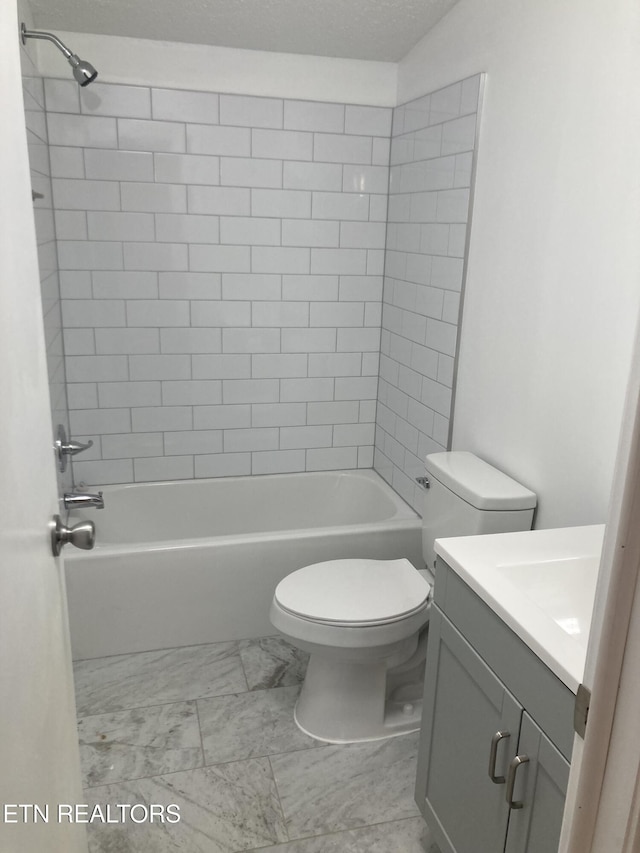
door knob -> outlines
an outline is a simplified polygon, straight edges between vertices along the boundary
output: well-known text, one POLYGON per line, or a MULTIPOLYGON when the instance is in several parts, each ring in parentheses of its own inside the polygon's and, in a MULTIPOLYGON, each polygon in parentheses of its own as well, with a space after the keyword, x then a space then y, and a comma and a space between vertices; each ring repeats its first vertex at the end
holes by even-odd
POLYGON ((66 527, 58 514, 53 517, 53 525, 51 531, 51 537, 52 551, 54 556, 59 556, 63 546, 69 543, 80 549, 87 550, 93 549, 95 544, 95 524, 91 521, 86 521, 80 522, 70 528, 66 527))

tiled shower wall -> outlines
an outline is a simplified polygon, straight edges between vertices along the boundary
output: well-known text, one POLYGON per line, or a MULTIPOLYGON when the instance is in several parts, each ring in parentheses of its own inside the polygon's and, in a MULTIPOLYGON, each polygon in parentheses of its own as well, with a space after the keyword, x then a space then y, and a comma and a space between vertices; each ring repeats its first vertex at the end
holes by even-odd
POLYGON ((428 453, 447 450, 455 372, 455 361, 464 268, 465 250, 470 211, 470 193, 481 77, 477 75, 394 109, 393 122, 379 383, 374 464, 377 471, 420 513, 423 494, 414 479, 424 474, 424 458, 428 453))
POLYGON ((94 447, 73 462, 76 480, 93 484, 372 466, 377 391, 391 120, 391 109, 99 84, 80 90, 72 80, 46 80, 45 89, 61 281, 69 401, 74 439, 93 439, 94 447))

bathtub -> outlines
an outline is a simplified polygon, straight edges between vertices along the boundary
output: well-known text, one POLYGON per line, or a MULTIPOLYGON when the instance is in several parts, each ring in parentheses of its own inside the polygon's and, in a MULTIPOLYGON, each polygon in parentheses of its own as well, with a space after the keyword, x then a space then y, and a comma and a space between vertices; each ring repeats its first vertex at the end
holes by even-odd
POLYGON ((91 553, 68 548, 64 552, 72 650, 76 659, 263 636, 275 633, 267 617, 275 586, 284 576, 305 565, 331 559, 361 557, 384 559, 406 557, 417 566, 422 566, 421 519, 373 470, 361 470, 228 478, 104 487, 105 510, 74 511, 69 522, 89 517, 96 523, 96 547, 91 553))

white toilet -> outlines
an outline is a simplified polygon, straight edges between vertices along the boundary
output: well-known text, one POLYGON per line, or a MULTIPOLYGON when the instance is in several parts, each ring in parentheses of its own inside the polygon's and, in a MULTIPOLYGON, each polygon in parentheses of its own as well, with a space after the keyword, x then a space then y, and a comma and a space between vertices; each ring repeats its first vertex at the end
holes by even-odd
POLYGON ((342 743, 383 739, 417 730, 420 723, 430 598, 435 560, 434 540, 438 537, 530 530, 536 501, 535 494, 472 454, 458 451, 433 454, 425 457, 429 486, 425 491, 423 519, 423 554, 427 568, 418 571, 407 559, 385 560, 362 559, 334 560, 303 567, 284 578, 276 588, 270 612, 271 622, 292 644, 310 653, 308 668, 294 714, 298 727, 310 736, 327 742, 342 743))

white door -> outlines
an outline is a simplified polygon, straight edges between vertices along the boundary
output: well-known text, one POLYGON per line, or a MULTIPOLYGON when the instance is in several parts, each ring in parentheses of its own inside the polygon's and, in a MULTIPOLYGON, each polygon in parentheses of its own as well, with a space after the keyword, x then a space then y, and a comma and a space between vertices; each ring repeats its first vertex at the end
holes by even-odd
POLYGON ((15 2, 1 2, 0 11, 0 547, 0 850, 24 853, 78 853, 86 850, 85 827, 57 821, 57 805, 82 802, 62 559, 52 557, 49 524, 58 509, 38 273, 20 75, 18 23, 15 2), (38 805, 43 816, 49 806, 48 824, 29 807, 38 805))

